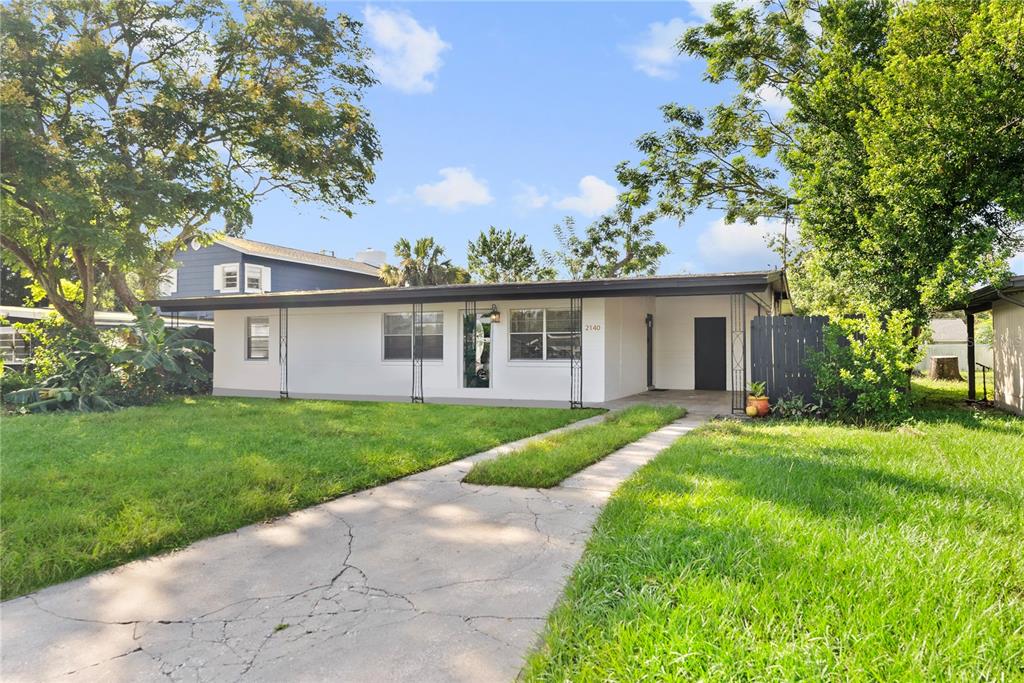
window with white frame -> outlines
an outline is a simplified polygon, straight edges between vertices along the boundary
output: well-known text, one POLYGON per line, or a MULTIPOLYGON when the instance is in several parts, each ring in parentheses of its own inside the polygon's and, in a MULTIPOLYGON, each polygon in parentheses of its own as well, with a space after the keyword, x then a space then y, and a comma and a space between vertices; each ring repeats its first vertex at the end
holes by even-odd
POLYGON ((271 271, 270 267, 251 264, 245 264, 245 293, 259 293, 271 291, 270 279, 271 277, 271 271))
POLYGON ((269 317, 264 316, 246 317, 246 360, 268 360, 270 345, 270 328, 269 317))
POLYGON ((214 290, 225 293, 232 293, 240 291, 240 265, 236 263, 230 264, 221 264, 214 266, 214 290))
POLYGON ((573 343, 578 344, 579 325, 580 321, 578 311, 575 318, 569 309, 541 309, 514 309, 510 312, 509 335, 509 356, 511 360, 560 360, 571 358, 573 343))
POLYGON ((443 360, 443 312, 424 312, 422 316, 422 335, 414 335, 412 313, 383 313, 383 360, 411 360, 414 338, 416 337, 417 349, 424 360, 443 360))

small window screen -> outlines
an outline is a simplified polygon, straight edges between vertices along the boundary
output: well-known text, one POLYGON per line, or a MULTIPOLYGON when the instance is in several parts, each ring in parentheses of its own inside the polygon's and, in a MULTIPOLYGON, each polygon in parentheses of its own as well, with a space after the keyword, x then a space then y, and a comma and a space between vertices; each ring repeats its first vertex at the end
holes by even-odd
POLYGON ((412 350, 415 337, 417 346, 421 351, 422 358, 428 360, 439 360, 443 358, 443 312, 423 312, 421 335, 414 335, 412 313, 388 313, 383 315, 383 348, 385 360, 408 360, 412 358, 412 350))
POLYGON ((269 359, 270 326, 268 317, 248 317, 247 322, 246 349, 246 360, 265 360, 269 359))

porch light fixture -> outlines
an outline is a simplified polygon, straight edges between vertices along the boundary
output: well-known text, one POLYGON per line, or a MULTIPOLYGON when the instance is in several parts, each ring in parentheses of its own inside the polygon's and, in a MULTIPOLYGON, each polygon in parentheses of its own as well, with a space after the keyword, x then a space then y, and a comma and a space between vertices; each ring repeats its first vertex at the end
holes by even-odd
POLYGON ((490 312, 490 320, 492 324, 499 323, 501 322, 500 312, 498 310, 496 304, 492 304, 490 312))

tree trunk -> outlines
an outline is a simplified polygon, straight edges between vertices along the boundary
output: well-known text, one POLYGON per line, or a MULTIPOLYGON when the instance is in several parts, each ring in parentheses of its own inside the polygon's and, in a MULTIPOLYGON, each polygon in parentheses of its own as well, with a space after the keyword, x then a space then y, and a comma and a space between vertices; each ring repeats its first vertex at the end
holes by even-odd
POLYGON ((108 263, 102 262, 100 267, 107 276, 112 286, 117 297, 127 310, 134 312, 136 308, 140 305, 140 301, 127 283, 124 273, 114 266, 108 263))
POLYGON ((928 375, 930 379, 964 381, 959 370, 958 357, 954 356, 934 356, 930 358, 928 375))

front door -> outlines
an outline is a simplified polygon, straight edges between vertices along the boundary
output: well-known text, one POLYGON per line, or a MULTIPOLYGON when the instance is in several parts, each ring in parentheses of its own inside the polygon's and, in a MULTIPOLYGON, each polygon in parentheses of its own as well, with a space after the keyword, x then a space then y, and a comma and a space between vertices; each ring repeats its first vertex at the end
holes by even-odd
POLYGON ((699 317, 694 319, 695 379, 695 390, 725 390, 727 373, 726 356, 726 317, 699 317))

